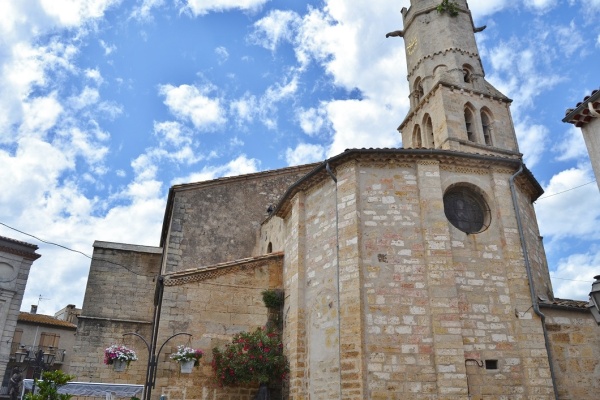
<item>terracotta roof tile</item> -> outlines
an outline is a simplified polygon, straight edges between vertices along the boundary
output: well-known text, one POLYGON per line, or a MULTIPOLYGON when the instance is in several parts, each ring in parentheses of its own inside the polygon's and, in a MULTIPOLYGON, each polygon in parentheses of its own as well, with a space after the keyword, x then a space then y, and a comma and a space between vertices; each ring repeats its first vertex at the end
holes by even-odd
POLYGON ((37 324, 53 326, 69 328, 76 329, 77 325, 74 324, 67 321, 61 320, 51 316, 39 314, 33 314, 25 312, 20 312, 18 319, 18 322, 24 322, 33 324, 37 324))

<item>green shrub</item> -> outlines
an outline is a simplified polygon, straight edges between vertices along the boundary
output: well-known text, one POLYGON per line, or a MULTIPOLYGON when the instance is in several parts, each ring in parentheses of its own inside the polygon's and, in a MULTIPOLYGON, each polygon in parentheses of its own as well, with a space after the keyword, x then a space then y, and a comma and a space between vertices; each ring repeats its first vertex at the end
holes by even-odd
POLYGON ((279 308, 283 305, 284 301, 283 295, 283 291, 275 289, 269 289, 261 292, 263 300, 265 307, 270 308, 279 308))

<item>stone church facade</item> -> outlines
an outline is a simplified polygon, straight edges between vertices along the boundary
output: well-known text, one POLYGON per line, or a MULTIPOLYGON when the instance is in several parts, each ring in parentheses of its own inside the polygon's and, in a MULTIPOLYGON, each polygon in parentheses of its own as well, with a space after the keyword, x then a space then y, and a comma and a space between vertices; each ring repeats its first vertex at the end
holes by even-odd
POLYGON ((466 0, 456 0, 458 15, 436 12, 438 0, 412 0, 410 9, 403 9, 404 29, 391 34, 405 38, 411 107, 400 127, 404 149, 352 149, 321 163, 176 186, 170 189, 159 248, 96 241, 71 370, 80 380, 143 383, 147 359, 143 344, 122 334, 133 331, 149 338, 159 309, 158 344, 178 332, 192 333, 191 344, 208 352, 200 368, 190 376, 180 375, 175 364, 167 359, 178 343, 167 345, 158 360, 158 373, 154 398, 162 394, 173 399, 250 399, 256 388, 225 389, 214 386, 210 364, 210 349, 225 344, 234 333, 264 325, 268 318, 259 293, 268 288, 284 289, 283 338, 291 372, 283 392, 289 399, 593 399, 600 388, 600 330, 583 302, 554 299, 544 250, 532 204, 543 191, 522 161, 510 113, 510 100, 486 81, 475 40, 475 28, 466 0), (104 346, 123 341, 140 349, 140 360, 120 375, 101 365, 104 346), (160 275, 165 288, 157 307, 154 279, 160 275))

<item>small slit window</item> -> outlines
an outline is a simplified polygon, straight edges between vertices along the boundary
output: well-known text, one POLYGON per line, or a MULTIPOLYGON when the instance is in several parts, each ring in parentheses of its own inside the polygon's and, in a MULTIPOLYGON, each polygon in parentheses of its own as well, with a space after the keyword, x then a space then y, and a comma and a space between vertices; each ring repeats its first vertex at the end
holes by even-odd
POLYGON ((475 142, 474 121, 474 115, 472 110, 468 107, 466 107, 464 111, 465 124, 466 128, 467 135, 467 139, 472 142, 475 142))
POLYGON ((467 64, 463 65, 463 78, 465 83, 470 83, 472 82, 472 78, 473 72, 471 66, 467 64))
POLYGON ((486 111, 482 111, 481 113, 482 129, 485 142, 486 145, 491 146, 492 144, 492 126, 491 119, 489 115, 486 111))
POLYGON ((267 254, 269 254, 273 252, 272 248, 273 246, 272 247, 272 242, 269 242, 267 248, 267 254))
POLYGON ((425 116, 424 125, 424 130, 425 136, 428 142, 428 147, 433 148, 435 148, 435 142, 433 133, 433 129, 431 117, 428 115, 425 116))
POLYGON ((421 148, 422 146, 422 141, 421 130, 419 126, 417 125, 414 130, 413 137, 413 147, 416 148, 421 148))

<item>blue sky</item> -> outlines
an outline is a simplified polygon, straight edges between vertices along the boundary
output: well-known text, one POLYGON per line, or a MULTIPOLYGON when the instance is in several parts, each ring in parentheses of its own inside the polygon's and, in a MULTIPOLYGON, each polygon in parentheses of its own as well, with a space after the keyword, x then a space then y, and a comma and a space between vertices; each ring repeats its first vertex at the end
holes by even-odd
MULTIPOLYGON (((400 9, 410 4, 407 0, 334 0, 310 1, 255 0, 19 0, 0 0, 0 223, 91 255, 94 240, 158 246, 167 192, 171 185, 319 161, 352 147, 401 147, 401 139, 396 129, 409 109, 403 40, 398 38, 385 39, 385 33, 402 28, 400 9)), ((476 35, 487 79, 513 100, 512 113, 524 160, 550 196, 535 203, 557 297, 586 299, 594 276, 600 272, 600 198, 580 131, 561 122, 564 112, 599 87, 600 43, 600 0, 490 0, 470 2, 476 25, 487 25, 487 30, 476 35)), ((42 257, 33 264, 22 308, 26 310, 42 296, 39 313, 52 313, 70 303, 81 307, 90 260, 83 256, 36 240, 0 225, 0 234, 39 245, 42 257)))

